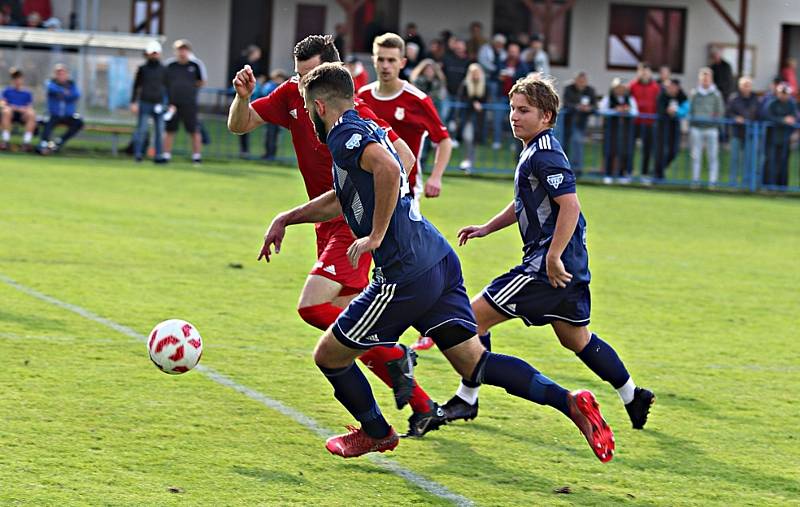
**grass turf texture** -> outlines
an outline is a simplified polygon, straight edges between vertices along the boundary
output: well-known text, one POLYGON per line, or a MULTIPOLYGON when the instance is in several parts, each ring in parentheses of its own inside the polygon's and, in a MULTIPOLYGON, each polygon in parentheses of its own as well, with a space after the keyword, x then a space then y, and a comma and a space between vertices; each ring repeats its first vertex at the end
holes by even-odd
MULTIPOLYGON (((530 404, 489 386, 481 391, 481 416, 473 422, 452 424, 419 440, 404 440, 390 458, 482 505, 578 505, 787 504, 800 499, 800 431, 797 424, 800 357, 790 335, 798 308, 800 202, 790 199, 668 192, 584 186, 578 190, 588 219, 594 303, 592 329, 615 345, 637 381, 659 396, 646 431, 633 431, 617 395, 556 342, 550 330, 507 323, 493 330, 495 351, 517 354, 568 388, 593 388, 616 435, 618 451, 613 462, 601 466, 574 427, 555 410, 530 404), (556 494, 553 490, 567 486, 572 494, 556 494)), ((282 251, 269 266, 255 264, 263 230, 275 212, 305 200, 298 171, 249 163, 206 163, 201 169, 177 163, 164 167, 94 159, 3 157, 0 166, 0 272, 20 283, 145 333, 160 320, 179 316, 197 325, 205 340, 203 363, 338 430, 351 420, 309 357, 319 333, 302 322, 293 310, 297 294, 315 257, 312 226, 290 227, 282 251)), ((0 284, 0 504, 227 505, 383 505, 442 504, 440 500, 364 459, 345 461, 327 454, 321 439, 289 419, 194 372, 174 378, 151 366, 143 343, 0 284)), ((512 198, 511 182, 449 178, 440 199, 423 202, 424 212, 452 242, 459 226, 486 220, 512 198)), ((520 258, 518 232, 511 228, 458 249, 471 295, 520 258)), ((459 380, 435 348, 421 354, 417 377, 436 400, 447 401, 459 380)), ((386 416, 402 431, 409 413, 394 410, 390 391, 368 374, 386 416)))

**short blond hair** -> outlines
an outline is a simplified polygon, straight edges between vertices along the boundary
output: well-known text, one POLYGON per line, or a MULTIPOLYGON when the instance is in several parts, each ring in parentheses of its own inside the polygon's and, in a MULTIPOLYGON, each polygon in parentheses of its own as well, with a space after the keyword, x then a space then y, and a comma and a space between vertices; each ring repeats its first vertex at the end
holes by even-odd
POLYGON ((518 80, 512 87, 508 95, 510 100, 514 94, 520 94, 525 96, 528 103, 532 106, 537 108, 544 113, 551 113, 551 119, 549 123, 551 127, 555 126, 560 104, 559 96, 556 90, 553 77, 538 73, 533 73, 524 78, 518 80))
POLYGON ((388 48, 396 48, 400 50, 401 58, 405 56, 405 41, 398 34, 387 32, 375 38, 373 42, 373 54, 376 53, 379 47, 388 48))

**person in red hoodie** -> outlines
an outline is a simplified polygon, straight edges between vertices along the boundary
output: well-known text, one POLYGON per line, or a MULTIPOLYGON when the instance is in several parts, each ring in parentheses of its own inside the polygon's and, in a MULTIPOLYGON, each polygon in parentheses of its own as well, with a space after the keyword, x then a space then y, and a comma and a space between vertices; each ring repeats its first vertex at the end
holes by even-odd
POLYGON ((642 157, 641 176, 644 178, 648 177, 651 154, 654 146, 655 126, 654 116, 657 112, 658 98, 662 87, 653 79, 651 66, 643 62, 639 67, 638 77, 630 84, 630 93, 636 101, 640 115, 635 121, 635 135, 642 140, 642 157))

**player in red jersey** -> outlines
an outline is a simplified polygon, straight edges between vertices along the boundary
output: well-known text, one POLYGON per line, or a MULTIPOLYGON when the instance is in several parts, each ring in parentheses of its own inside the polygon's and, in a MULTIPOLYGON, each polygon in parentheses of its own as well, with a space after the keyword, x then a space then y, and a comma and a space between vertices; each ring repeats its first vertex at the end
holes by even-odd
MULTIPOLYGON (((256 80, 249 65, 239 71, 233 81, 236 95, 229 111, 228 126, 232 133, 240 134, 247 133, 267 122, 279 125, 290 130, 299 168, 310 200, 333 188, 332 168, 333 162, 327 147, 318 140, 298 88, 299 78, 324 62, 340 62, 339 55, 330 36, 312 35, 297 43, 294 49, 295 69, 298 75, 285 82, 269 95, 250 103, 256 80)), ((346 253, 356 239, 341 215, 333 220, 315 225, 318 258, 305 283, 298 304, 298 312, 304 321, 321 330, 326 330, 348 303, 368 285, 371 257, 363 255, 355 269, 350 263, 346 253)), ((404 346, 376 347, 360 358, 376 375, 394 390, 398 408, 409 402, 414 412, 410 419, 409 436, 420 436, 444 423, 444 412, 413 379, 413 357, 404 346)), ((413 164, 415 158, 407 145, 361 101, 356 100, 356 109, 363 118, 371 119, 386 129, 405 166, 413 164)))
POLYGON ((446 127, 443 124, 430 97, 411 84, 400 78, 400 71, 406 64, 404 40, 396 34, 386 33, 376 38, 373 44, 373 60, 378 80, 363 87, 358 92, 358 97, 364 100, 377 116, 388 122, 399 136, 404 140, 417 158, 417 162, 409 173, 409 182, 416 201, 420 199, 422 192, 421 164, 418 158, 426 136, 430 136, 432 142, 437 144, 435 152, 434 165, 430 176, 424 186, 424 195, 429 198, 438 197, 441 191, 442 177, 451 155, 453 145, 446 127))
MULTIPOLYGON (((430 97, 410 83, 399 78, 400 72, 406 64, 405 51, 405 43, 402 37, 393 33, 386 33, 373 40, 373 63, 379 80, 358 89, 358 97, 364 100, 378 116, 388 122, 401 138, 407 143, 417 159, 416 165, 408 173, 409 181, 417 206, 421 197, 423 186, 421 170, 420 154, 426 137, 430 136, 432 142, 437 144, 435 152, 434 165, 430 176, 424 186, 424 196, 430 198, 436 197, 441 193, 442 176, 449 162, 452 151, 452 143, 447 129, 442 122, 430 97)), ((430 337, 421 337, 411 347, 416 350, 427 350, 435 344, 430 337)))

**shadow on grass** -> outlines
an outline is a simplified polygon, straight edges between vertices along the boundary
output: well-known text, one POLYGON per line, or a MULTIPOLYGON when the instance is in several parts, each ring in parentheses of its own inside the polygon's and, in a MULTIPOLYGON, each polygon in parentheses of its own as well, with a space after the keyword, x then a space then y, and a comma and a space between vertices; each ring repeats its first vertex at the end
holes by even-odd
POLYGON ((287 472, 254 467, 245 467, 236 465, 231 468, 236 474, 256 479, 262 482, 275 483, 281 483, 289 485, 304 485, 308 484, 308 480, 299 473, 295 474, 287 472))

